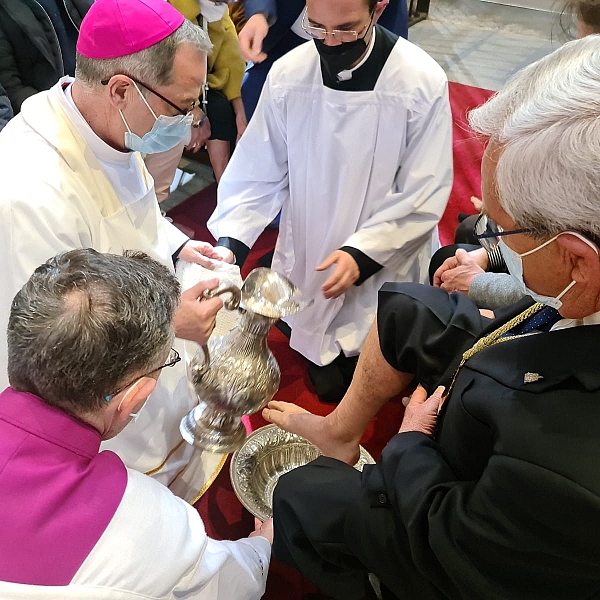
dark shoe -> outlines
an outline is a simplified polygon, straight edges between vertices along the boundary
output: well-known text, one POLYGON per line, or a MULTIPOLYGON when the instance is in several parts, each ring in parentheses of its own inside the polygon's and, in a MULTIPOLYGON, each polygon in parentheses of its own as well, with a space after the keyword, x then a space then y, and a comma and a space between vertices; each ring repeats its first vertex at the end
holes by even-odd
POLYGON ((358 359, 358 356, 351 357, 347 357, 342 353, 333 361, 337 365, 342 375, 346 389, 350 386, 356 367, 358 359))
POLYGON ((308 375, 315 388, 315 391, 320 400, 327 403, 339 403, 343 397, 347 389, 344 378, 338 366, 335 362, 324 366, 319 366, 313 363, 309 362, 308 369, 308 375))

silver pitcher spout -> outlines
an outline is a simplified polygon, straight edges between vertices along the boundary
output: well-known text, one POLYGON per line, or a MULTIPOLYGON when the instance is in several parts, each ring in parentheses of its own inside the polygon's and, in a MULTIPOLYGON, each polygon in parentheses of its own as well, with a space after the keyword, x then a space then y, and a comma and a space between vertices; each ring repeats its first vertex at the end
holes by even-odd
POLYGON ((233 297, 223 304, 227 310, 240 310, 241 318, 238 324, 229 334, 210 339, 207 345, 200 348, 190 363, 190 375, 199 403, 196 407, 182 419, 180 426, 181 433, 186 442, 210 451, 224 453, 233 451, 241 447, 246 437, 246 431, 240 417, 250 415, 262 409, 272 398, 279 388, 281 370, 267 345, 267 333, 279 318, 292 315, 307 307, 310 303, 301 298, 299 291, 287 278, 267 268, 258 268, 251 272, 240 289, 231 284, 221 285, 210 292, 212 296, 229 292, 233 297))

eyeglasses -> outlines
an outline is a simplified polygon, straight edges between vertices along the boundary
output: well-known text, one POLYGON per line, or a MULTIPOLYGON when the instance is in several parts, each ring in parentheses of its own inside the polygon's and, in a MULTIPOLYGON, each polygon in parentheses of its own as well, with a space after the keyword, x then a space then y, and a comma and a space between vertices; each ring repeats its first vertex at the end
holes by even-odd
MULTIPOLYGON (((171 101, 161 94, 157 92, 153 89, 147 85, 139 81, 135 78, 129 75, 125 75, 137 84, 143 87, 162 100, 177 111, 181 115, 186 116, 194 110, 199 107, 199 101, 193 101, 190 108, 186 109, 181 109, 178 105, 171 101)), ((108 79, 101 80, 101 85, 108 85, 110 78, 108 79)))
POLYGON ((367 23, 357 31, 353 30, 333 30, 329 32, 324 28, 312 26, 307 23, 307 9, 305 9, 302 17, 301 26, 306 33, 314 39, 320 40, 324 40, 328 33, 332 35, 338 42, 345 43, 357 41, 359 34, 365 31, 365 33, 362 39, 366 36, 366 30, 371 24, 373 19, 374 13, 370 14, 369 22, 367 23))
POLYGON ((165 364, 139 376, 135 379, 127 384, 121 387, 113 393, 105 396, 105 400, 109 402, 116 396, 123 391, 132 385, 137 381, 142 378, 150 375, 165 368, 171 367, 181 361, 181 358, 178 352, 172 347, 165 363, 165 364))
POLYGON ((527 228, 505 231, 485 214, 481 214, 476 220, 473 231, 474 237, 478 240, 480 244, 486 251, 491 252, 497 247, 501 237, 521 233, 531 233, 536 230, 527 228))

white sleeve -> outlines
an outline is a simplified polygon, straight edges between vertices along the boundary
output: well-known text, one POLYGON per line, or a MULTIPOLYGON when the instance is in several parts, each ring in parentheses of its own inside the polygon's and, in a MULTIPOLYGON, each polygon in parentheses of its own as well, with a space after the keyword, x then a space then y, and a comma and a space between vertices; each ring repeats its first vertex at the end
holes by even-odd
POLYGON ((167 241, 170 255, 173 256, 184 244, 188 242, 190 238, 164 217, 161 219, 162 225, 163 233, 167 241))
POLYGON ((393 187, 381 201, 379 210, 373 213, 360 229, 349 237, 343 245, 357 248, 378 263, 401 274, 403 267, 409 266, 430 238, 446 207, 451 189, 453 176, 452 143, 452 119, 449 102, 447 81, 443 80, 430 101, 420 103, 410 111, 407 124, 406 148, 402 155, 393 187))
POLYGON ((235 541, 219 541, 208 538, 202 521, 197 511, 155 480, 133 470, 128 470, 128 484, 121 503, 108 527, 73 579, 72 584, 103 586, 157 599, 218 600, 258 600, 264 593, 271 549, 269 541, 259 536, 235 541))
POLYGON ((271 76, 269 75, 263 89, 257 107, 249 124, 234 152, 218 186, 218 203, 215 211, 208 221, 207 226, 215 238, 232 237, 251 247, 267 225, 275 218, 289 197, 288 180, 288 157, 286 127, 280 111, 280 100, 274 101, 271 92, 271 76))

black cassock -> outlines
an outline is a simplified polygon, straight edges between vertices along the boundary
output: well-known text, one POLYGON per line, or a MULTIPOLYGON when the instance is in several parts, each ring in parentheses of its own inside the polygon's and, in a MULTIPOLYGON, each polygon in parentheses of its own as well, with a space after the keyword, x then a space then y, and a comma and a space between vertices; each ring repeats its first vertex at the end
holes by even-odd
MULTIPOLYGON (((600 361, 598 357, 600 325, 588 325, 514 338, 482 349, 462 366, 440 416, 435 440, 416 432, 398 434, 387 444, 377 465, 365 467, 362 475, 346 464, 323 457, 282 477, 274 495, 275 533, 274 558, 296 566, 321 589, 338 599, 355 600, 364 594, 365 571, 374 572, 399 599, 451 598, 552 600, 600 598, 600 361)), ((416 374, 416 378, 431 394, 437 385, 449 385, 464 350, 529 306, 531 299, 512 306, 494 320, 485 319, 465 296, 415 284, 385 284, 379 295, 378 328, 383 355, 395 369, 416 374)))

